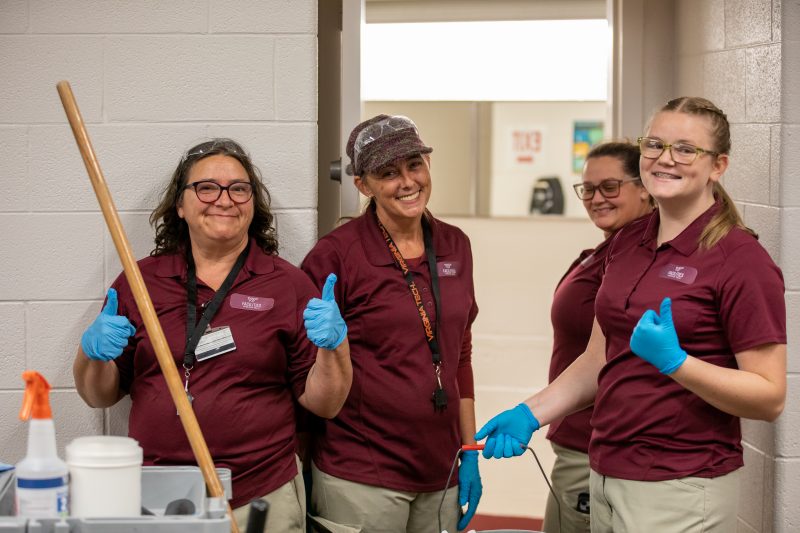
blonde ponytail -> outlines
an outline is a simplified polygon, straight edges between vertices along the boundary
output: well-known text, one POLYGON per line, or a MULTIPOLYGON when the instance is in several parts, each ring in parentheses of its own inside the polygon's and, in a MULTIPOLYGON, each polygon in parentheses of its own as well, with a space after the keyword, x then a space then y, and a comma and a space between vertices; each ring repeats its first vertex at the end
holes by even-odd
POLYGON ((710 249, 726 236, 733 227, 738 227, 755 237, 757 240, 758 236, 755 231, 745 225, 733 201, 718 181, 713 186, 714 197, 719 201, 721 205, 719 210, 704 228, 699 238, 699 245, 701 249, 710 249))

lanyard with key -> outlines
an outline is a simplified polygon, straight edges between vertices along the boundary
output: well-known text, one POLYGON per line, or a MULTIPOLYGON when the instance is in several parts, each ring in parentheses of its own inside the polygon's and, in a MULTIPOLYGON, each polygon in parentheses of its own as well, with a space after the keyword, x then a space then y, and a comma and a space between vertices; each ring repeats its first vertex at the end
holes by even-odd
POLYGON ((435 249, 433 243, 432 233, 428 219, 424 215, 421 221, 422 225, 425 250, 430 274, 436 313, 436 324, 431 324, 430 318, 425 308, 420 294, 415 282, 414 277, 402 255, 388 232, 377 216, 377 213, 373 213, 395 263, 403 275, 406 281, 420 317, 426 340, 431 351, 435 377, 437 384, 432 396, 435 411, 443 411, 447 405, 447 394, 442 386, 441 377, 441 356, 436 335, 438 331, 438 323, 440 316, 440 306, 439 283, 435 249))

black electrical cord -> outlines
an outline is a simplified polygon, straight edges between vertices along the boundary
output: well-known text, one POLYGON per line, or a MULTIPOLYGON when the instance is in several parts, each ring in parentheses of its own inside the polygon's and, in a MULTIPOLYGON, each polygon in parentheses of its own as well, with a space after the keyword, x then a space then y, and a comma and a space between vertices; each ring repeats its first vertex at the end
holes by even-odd
MULTIPOLYGON (((441 511, 451 480, 459 459, 463 452, 463 451, 460 447, 456 453, 449 473, 438 509, 437 513, 438 523, 438 529, 436 533, 442 533, 443 531, 441 521, 441 511)), ((535 452, 530 446, 526 446, 526 449, 531 452, 539 468, 558 509, 558 514, 559 532, 562 528, 561 519, 561 509, 559 500, 535 452)))

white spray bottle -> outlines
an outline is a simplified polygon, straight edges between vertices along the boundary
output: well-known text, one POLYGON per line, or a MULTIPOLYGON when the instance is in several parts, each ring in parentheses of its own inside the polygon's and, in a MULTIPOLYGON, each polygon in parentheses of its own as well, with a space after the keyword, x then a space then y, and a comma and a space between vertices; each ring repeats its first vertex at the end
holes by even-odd
POLYGON ((49 401, 50 385, 40 373, 33 371, 25 371, 22 376, 26 384, 22 408, 19 415, 22 420, 29 420, 29 430, 26 457, 16 465, 16 503, 17 515, 32 518, 62 518, 68 516, 68 466, 56 455, 56 446, 55 431, 49 401))

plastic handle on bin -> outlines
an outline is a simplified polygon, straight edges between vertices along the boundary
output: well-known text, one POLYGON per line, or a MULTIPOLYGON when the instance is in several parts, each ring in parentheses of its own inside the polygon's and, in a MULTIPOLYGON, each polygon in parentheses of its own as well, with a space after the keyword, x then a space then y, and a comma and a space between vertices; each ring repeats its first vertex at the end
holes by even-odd
POLYGON ((257 499, 250 502, 250 508, 245 533, 264 533, 269 509, 269 501, 257 499))

